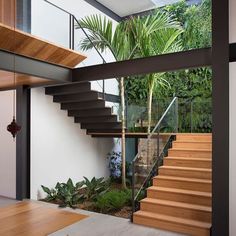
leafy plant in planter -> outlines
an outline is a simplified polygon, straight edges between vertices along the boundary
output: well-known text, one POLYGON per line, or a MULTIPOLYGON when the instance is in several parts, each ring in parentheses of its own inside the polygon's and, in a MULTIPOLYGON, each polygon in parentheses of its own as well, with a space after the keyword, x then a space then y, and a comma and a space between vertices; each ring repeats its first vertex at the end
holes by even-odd
POLYGON ((41 186, 42 188, 45 193, 47 193, 47 197, 44 199, 49 202, 51 201, 55 201, 57 198, 57 191, 54 189, 49 189, 49 188, 42 185, 41 186))
POLYGON ((113 211, 117 211, 122 209, 123 207, 131 204, 131 191, 129 190, 117 191, 119 190, 113 190, 106 193, 99 197, 97 201, 96 206, 101 212, 106 213, 113 211))
POLYGON ((100 178, 97 178, 93 177, 90 182, 90 180, 88 178, 84 177, 84 179, 83 184, 85 185, 83 197, 88 201, 96 201, 97 197, 107 192, 109 188, 109 181, 106 181, 104 177, 100 178))
POLYGON ((75 208, 78 203, 84 198, 83 194, 81 194, 79 193, 79 189, 84 185, 84 181, 80 182, 79 182, 75 185, 74 185, 72 180, 70 179, 66 182, 68 183, 57 183, 56 187, 55 187, 57 191, 57 196, 58 198, 61 202, 59 206, 60 207, 66 207, 68 206, 72 208, 75 208))

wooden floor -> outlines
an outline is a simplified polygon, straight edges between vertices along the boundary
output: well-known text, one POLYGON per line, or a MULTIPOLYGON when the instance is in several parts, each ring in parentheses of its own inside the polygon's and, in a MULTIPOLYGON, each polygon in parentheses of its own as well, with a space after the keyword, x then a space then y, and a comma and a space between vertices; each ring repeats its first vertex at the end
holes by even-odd
POLYGON ((66 227, 83 219, 87 217, 87 216, 62 210, 63 209, 55 209, 48 207, 44 204, 31 202, 20 202, 6 207, 0 208, 0 235, 3 236, 45 236, 66 227))

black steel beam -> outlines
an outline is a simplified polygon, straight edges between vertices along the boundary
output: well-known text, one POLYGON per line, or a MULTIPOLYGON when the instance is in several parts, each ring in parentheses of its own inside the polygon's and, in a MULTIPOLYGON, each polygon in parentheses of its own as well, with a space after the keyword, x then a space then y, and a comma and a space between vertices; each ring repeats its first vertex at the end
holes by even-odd
POLYGON ((102 12, 106 15, 110 17, 118 22, 122 21, 123 18, 121 17, 110 9, 99 2, 95 0, 85 0, 85 2, 89 3, 91 5, 102 12))
POLYGON ((218 236, 220 235, 229 236, 229 58, 229 0, 220 1, 216 0, 212 0, 212 61, 213 83, 212 105, 213 105, 212 115, 213 123, 213 146, 212 169, 212 236, 218 236))
POLYGON ((68 68, 63 67, 34 59, 18 55, 15 55, 11 52, 0 50, 0 70, 15 72, 32 76, 34 76, 51 80, 60 81, 65 81, 70 82, 71 80, 72 70, 68 68), (15 68, 14 65, 14 56, 15 58, 15 68))
POLYGON ((231 45, 230 43, 230 57, 229 61, 232 62, 236 62, 236 43, 232 43, 231 45))
POLYGON ((72 73, 72 78, 73 82, 79 82, 99 80, 113 78, 125 77, 128 76, 145 74, 172 71, 190 68, 194 68, 206 66, 211 66, 211 48, 206 48, 204 49, 199 49, 169 54, 155 56, 144 58, 130 60, 110 63, 74 69, 72 73))
POLYGON ((27 87, 19 86, 16 91, 16 114, 17 124, 21 125, 21 129, 16 138, 16 199, 19 200, 30 198, 30 91, 27 87))

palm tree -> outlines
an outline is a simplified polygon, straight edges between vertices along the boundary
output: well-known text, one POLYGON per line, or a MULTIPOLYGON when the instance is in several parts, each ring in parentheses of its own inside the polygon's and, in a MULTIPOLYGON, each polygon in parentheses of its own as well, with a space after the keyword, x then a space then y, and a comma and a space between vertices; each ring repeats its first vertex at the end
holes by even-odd
MULTIPOLYGON (((145 56, 149 56, 163 52, 167 52, 167 50, 173 47, 172 44, 178 36, 181 30, 179 24, 174 20, 170 19, 167 13, 161 13, 157 12, 156 14, 142 18, 143 17, 134 17, 118 24, 114 27, 112 21, 99 15, 88 16, 81 20, 80 19, 80 24, 77 28, 82 27, 88 31, 90 39, 86 38, 82 39, 80 43, 80 48, 85 51, 91 49, 95 46, 103 53, 108 49, 112 54, 116 61, 131 59, 136 57, 145 56), (176 35, 170 35, 171 32, 176 35)), ((125 107, 124 84, 124 78, 120 78, 121 107, 122 133, 122 184, 125 189, 126 187, 126 183, 125 164, 126 160, 125 155, 125 107)), ((152 95, 154 87, 159 81, 160 85, 163 81, 158 75, 149 75, 149 99, 152 99, 152 95)), ((149 118, 149 127, 151 123, 151 101, 148 102, 149 118)))
MULTIPOLYGON (((172 52, 180 51, 182 49, 180 40, 179 36, 183 31, 179 23, 175 19, 171 18, 168 14, 158 11, 153 15, 148 16, 144 18, 139 17, 133 18, 129 21, 130 26, 133 30, 133 34, 139 51, 138 52, 139 57, 147 57, 151 56, 164 54, 172 52)), ((156 86, 169 86, 168 82, 163 78, 163 72, 158 74, 150 74, 146 76, 148 83, 148 99, 147 103, 148 111, 148 135, 151 131, 152 111, 152 106, 153 92, 156 86)))

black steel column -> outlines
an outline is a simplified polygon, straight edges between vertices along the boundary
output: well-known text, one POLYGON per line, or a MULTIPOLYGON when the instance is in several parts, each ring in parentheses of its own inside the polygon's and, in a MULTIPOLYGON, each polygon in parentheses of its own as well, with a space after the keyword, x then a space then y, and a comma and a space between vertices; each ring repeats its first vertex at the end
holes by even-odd
POLYGON ((212 0, 212 59, 213 81, 213 149, 212 166, 213 174, 212 179, 213 183, 213 187, 212 191, 213 195, 212 209, 213 213, 212 222, 212 236, 228 236, 229 234, 229 1, 227 0, 222 1, 216 0, 212 0))
POLYGON ((16 199, 21 200, 26 198, 30 198, 30 89, 24 86, 19 86, 16 91, 16 116, 17 122, 21 127, 21 131, 17 134, 16 143, 16 199))

